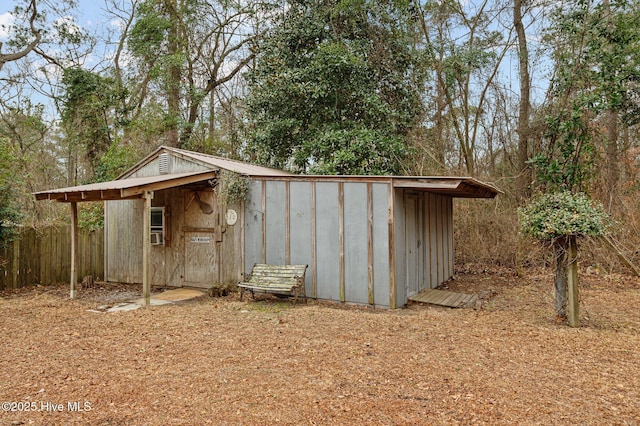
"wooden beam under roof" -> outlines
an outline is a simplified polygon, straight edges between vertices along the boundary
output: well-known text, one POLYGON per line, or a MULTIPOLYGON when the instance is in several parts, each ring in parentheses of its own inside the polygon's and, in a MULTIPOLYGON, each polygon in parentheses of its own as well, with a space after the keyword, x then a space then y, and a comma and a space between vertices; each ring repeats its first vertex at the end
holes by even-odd
POLYGON ((151 191, 151 192, 185 185, 216 178, 218 174, 217 171, 210 171, 208 172, 201 173, 194 175, 181 177, 179 178, 150 183, 136 186, 123 188, 121 191, 123 198, 134 196, 139 196, 147 192, 151 191))
POLYGON ((217 178, 217 172, 212 170, 171 175, 162 175, 140 178, 125 179, 45 191, 35 193, 36 200, 54 200, 60 202, 73 202, 141 199, 146 191, 155 191, 202 182, 217 178))

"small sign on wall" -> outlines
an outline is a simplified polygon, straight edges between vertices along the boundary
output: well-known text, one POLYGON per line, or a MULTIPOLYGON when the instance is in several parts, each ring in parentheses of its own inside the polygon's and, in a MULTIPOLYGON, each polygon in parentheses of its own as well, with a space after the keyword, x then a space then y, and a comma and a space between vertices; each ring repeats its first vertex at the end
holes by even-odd
POLYGON ((211 237, 208 237, 196 236, 194 237, 190 237, 190 241, 193 243, 202 243, 206 244, 211 243, 211 237))

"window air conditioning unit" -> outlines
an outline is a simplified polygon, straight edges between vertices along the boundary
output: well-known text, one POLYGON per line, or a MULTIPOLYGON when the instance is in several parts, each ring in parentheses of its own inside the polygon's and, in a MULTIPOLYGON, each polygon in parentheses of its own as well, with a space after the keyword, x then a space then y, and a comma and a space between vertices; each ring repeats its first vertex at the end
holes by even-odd
POLYGON ((151 245, 162 245, 164 244, 162 232, 151 232, 151 245))

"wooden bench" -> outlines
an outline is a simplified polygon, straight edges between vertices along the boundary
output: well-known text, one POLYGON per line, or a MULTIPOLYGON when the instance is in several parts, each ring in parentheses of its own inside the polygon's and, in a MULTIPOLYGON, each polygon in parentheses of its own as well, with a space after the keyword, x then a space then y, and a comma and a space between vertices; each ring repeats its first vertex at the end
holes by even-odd
POLYGON ((308 265, 279 265, 255 264, 250 274, 244 276, 244 281, 237 283, 240 290, 240 300, 242 300, 244 291, 250 291, 254 299, 255 297, 255 292, 280 295, 295 296, 294 303, 296 303, 299 296, 303 295, 306 304, 307 302, 305 291, 305 275, 308 265))

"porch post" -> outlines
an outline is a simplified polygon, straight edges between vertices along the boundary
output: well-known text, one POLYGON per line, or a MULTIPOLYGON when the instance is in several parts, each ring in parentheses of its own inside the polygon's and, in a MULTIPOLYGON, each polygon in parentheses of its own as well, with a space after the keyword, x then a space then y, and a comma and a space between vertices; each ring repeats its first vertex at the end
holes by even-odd
POLYGON ((78 252, 77 248, 78 242, 78 223, 77 202, 70 202, 71 218, 71 255, 70 288, 70 299, 76 299, 76 292, 78 260, 78 252))
POLYGON ((396 277, 395 228, 395 199, 393 179, 390 179, 388 186, 388 237, 389 259, 389 309, 397 309, 397 296, 396 277))
POLYGON ((570 327, 579 327, 580 323, 579 318, 579 299, 578 276, 577 253, 577 243, 574 235, 569 236, 568 252, 566 256, 567 262, 567 314, 570 327))
POLYGON ((151 202, 153 198, 153 191, 146 191, 143 195, 144 208, 143 209, 143 278, 142 276, 143 284, 143 290, 144 306, 150 306, 150 290, 151 286, 150 281, 150 256, 151 246, 150 242, 151 236, 150 223, 151 217, 151 202))

